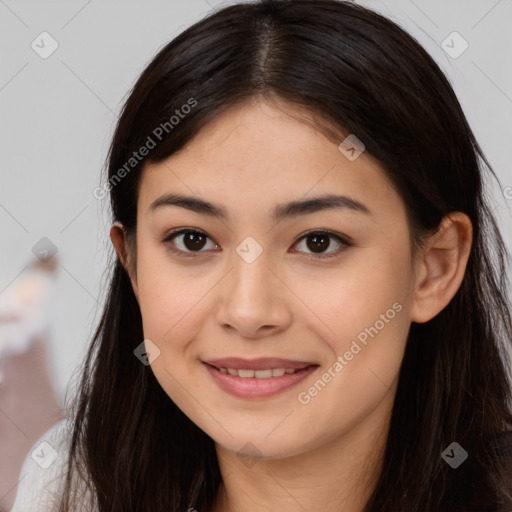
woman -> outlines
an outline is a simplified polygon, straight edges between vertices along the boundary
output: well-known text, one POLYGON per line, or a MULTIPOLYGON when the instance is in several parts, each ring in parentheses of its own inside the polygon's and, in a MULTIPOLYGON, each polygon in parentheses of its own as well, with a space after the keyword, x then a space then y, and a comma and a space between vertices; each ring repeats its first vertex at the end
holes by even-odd
POLYGON ((55 496, 55 510, 144 511, 320 510, 361 512, 512 511, 512 475, 510 350, 512 333, 505 269, 506 250, 485 197, 483 170, 488 166, 446 77, 418 43, 388 19, 352 3, 333 0, 264 0, 225 7, 190 27, 163 48, 138 79, 124 107, 110 148, 107 186, 96 191, 98 197, 110 192, 113 215, 111 238, 116 254, 105 310, 88 355, 79 394, 69 425, 51 432, 56 451, 66 455, 36 484, 55 496))

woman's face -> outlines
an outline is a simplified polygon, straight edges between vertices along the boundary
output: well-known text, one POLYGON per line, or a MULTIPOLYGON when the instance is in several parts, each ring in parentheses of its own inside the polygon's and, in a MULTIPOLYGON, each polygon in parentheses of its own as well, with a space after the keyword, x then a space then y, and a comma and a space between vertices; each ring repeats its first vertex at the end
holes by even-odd
MULTIPOLYGON (((141 309, 146 347, 154 359, 150 367, 164 390, 190 419, 226 450, 272 458, 295 455, 320 447, 359 429, 369 432, 388 422, 410 323, 414 279, 406 214, 403 202, 372 157, 346 147, 344 152, 320 133, 266 103, 253 101, 233 107, 213 120, 187 147, 164 162, 147 166, 142 176, 137 208, 137 268, 133 283, 141 309), (171 232, 182 229, 186 232, 170 238, 171 232)), ((306 114, 295 106, 283 103, 290 112, 306 114)))

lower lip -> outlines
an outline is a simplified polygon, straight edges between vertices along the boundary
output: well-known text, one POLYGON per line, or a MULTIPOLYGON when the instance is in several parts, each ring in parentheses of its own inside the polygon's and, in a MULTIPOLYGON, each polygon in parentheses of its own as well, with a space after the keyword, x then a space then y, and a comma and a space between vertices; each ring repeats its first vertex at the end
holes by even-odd
POLYGON ((210 365, 203 363, 208 371, 220 388, 234 396, 241 398, 264 398, 276 395, 300 382, 316 370, 319 366, 310 366, 290 374, 285 374, 279 377, 272 377, 264 379, 258 378, 244 378, 223 373, 210 365))

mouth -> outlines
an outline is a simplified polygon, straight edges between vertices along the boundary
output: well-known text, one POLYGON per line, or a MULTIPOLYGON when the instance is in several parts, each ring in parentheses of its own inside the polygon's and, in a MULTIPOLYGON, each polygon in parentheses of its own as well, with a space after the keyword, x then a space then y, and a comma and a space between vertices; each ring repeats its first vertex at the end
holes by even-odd
POLYGON ((242 398, 266 398, 277 394, 293 386, 304 379, 320 366, 316 363, 296 361, 274 358, 263 358, 250 360, 238 358, 228 358, 202 362, 219 387, 230 394, 242 398))

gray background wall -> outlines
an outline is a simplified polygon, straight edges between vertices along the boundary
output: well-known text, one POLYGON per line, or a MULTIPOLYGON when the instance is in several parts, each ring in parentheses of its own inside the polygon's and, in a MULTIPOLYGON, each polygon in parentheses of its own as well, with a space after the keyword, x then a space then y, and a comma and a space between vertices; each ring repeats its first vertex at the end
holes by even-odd
MULTIPOLYGON (((112 132, 123 98, 145 65, 161 46, 212 9, 231 2, 208 0, 165 1, 89 0, 0 0, 0 293, 8 289, 23 272, 32 255, 32 247, 44 236, 57 245, 60 264, 52 316, 52 346, 55 382, 61 396, 73 372, 77 367, 99 318, 103 296, 100 292, 109 243, 108 204, 93 197, 93 191, 100 183, 100 174, 112 132), (56 51, 44 58, 55 42, 59 45, 56 51)), ((388 0, 357 2, 380 11, 404 27, 422 43, 450 77, 474 131, 502 183, 503 189, 495 186, 493 204, 508 245, 512 251, 512 174, 510 162, 512 105, 512 30, 512 0, 388 0), (466 44, 452 32, 457 31, 470 46, 459 56, 466 44)))

